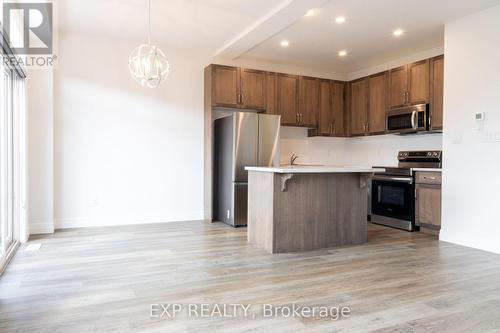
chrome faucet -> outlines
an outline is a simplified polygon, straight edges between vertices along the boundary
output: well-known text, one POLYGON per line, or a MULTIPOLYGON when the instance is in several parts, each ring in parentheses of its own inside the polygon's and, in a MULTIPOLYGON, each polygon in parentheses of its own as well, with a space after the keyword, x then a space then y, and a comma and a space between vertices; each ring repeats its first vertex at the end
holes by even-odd
POLYGON ((294 154, 292 154, 290 158, 290 165, 294 165, 295 161, 300 157, 294 154))

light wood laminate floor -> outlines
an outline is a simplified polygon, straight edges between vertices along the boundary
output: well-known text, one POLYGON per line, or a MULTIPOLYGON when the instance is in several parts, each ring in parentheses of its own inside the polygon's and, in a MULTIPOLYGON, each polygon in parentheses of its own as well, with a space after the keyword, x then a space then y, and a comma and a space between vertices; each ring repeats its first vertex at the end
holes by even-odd
POLYGON ((416 233, 409 233, 370 224, 367 244, 308 252, 271 255, 246 243, 246 228, 234 229, 219 223, 180 222, 165 224, 69 230, 58 231, 54 235, 31 238, 30 243, 43 243, 40 251, 28 252, 25 246, 21 247, 0 280, 0 332, 243 332, 454 332, 500 332, 500 256, 438 241, 435 237, 416 233), (149 317, 151 303, 238 303, 251 304, 254 317, 196 319, 179 314, 175 319, 149 317), (293 304, 315 306, 351 306, 351 317, 337 321, 321 318, 261 318, 259 305, 265 303, 280 305, 293 304))

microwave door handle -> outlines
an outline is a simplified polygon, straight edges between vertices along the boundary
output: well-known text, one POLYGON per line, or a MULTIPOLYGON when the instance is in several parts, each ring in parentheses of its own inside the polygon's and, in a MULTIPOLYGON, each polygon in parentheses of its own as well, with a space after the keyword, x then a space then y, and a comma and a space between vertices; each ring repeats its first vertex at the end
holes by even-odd
POLYGON ((415 131, 417 129, 416 118, 417 112, 415 109, 412 113, 411 120, 412 127, 415 131))

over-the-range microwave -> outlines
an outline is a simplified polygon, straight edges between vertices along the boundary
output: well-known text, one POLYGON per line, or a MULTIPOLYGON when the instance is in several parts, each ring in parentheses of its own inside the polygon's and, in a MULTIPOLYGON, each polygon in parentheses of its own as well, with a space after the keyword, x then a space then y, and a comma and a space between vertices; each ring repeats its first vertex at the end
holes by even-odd
POLYGON ((429 109, 428 104, 420 104, 389 110, 386 114, 386 129, 387 133, 396 133, 400 134, 421 132, 425 131, 429 131, 429 109))

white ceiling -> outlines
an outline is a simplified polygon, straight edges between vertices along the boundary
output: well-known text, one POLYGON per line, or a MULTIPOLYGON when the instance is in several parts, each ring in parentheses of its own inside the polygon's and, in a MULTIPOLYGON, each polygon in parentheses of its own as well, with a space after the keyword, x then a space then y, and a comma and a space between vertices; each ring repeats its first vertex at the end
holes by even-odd
MULTIPOLYGON (((214 52, 267 13, 281 1, 275 0, 151 0, 152 42, 182 48, 214 52)), ((123 39, 133 40, 138 43, 147 41, 148 0, 60 0, 58 4, 58 23, 59 29, 123 39)))
MULTIPOLYGON (((443 45, 444 24, 472 13, 500 4, 499 0, 198 0, 152 0, 153 39, 164 45, 200 51, 228 58, 243 57, 332 70, 341 73, 349 73, 443 45), (399 38, 392 37, 392 31, 397 28, 405 29, 405 34, 399 38), (344 15, 347 21, 340 26, 333 19, 338 15, 344 15), (337 52, 342 49, 348 50, 348 57, 338 58, 337 52), (291 42, 289 48, 282 48, 279 44, 283 38, 291 42), (304 13, 311 8, 316 8, 316 14, 305 18, 304 13)), ((140 42, 145 40, 147 23, 147 0, 64 0, 59 2, 59 29, 132 40, 140 42)))

